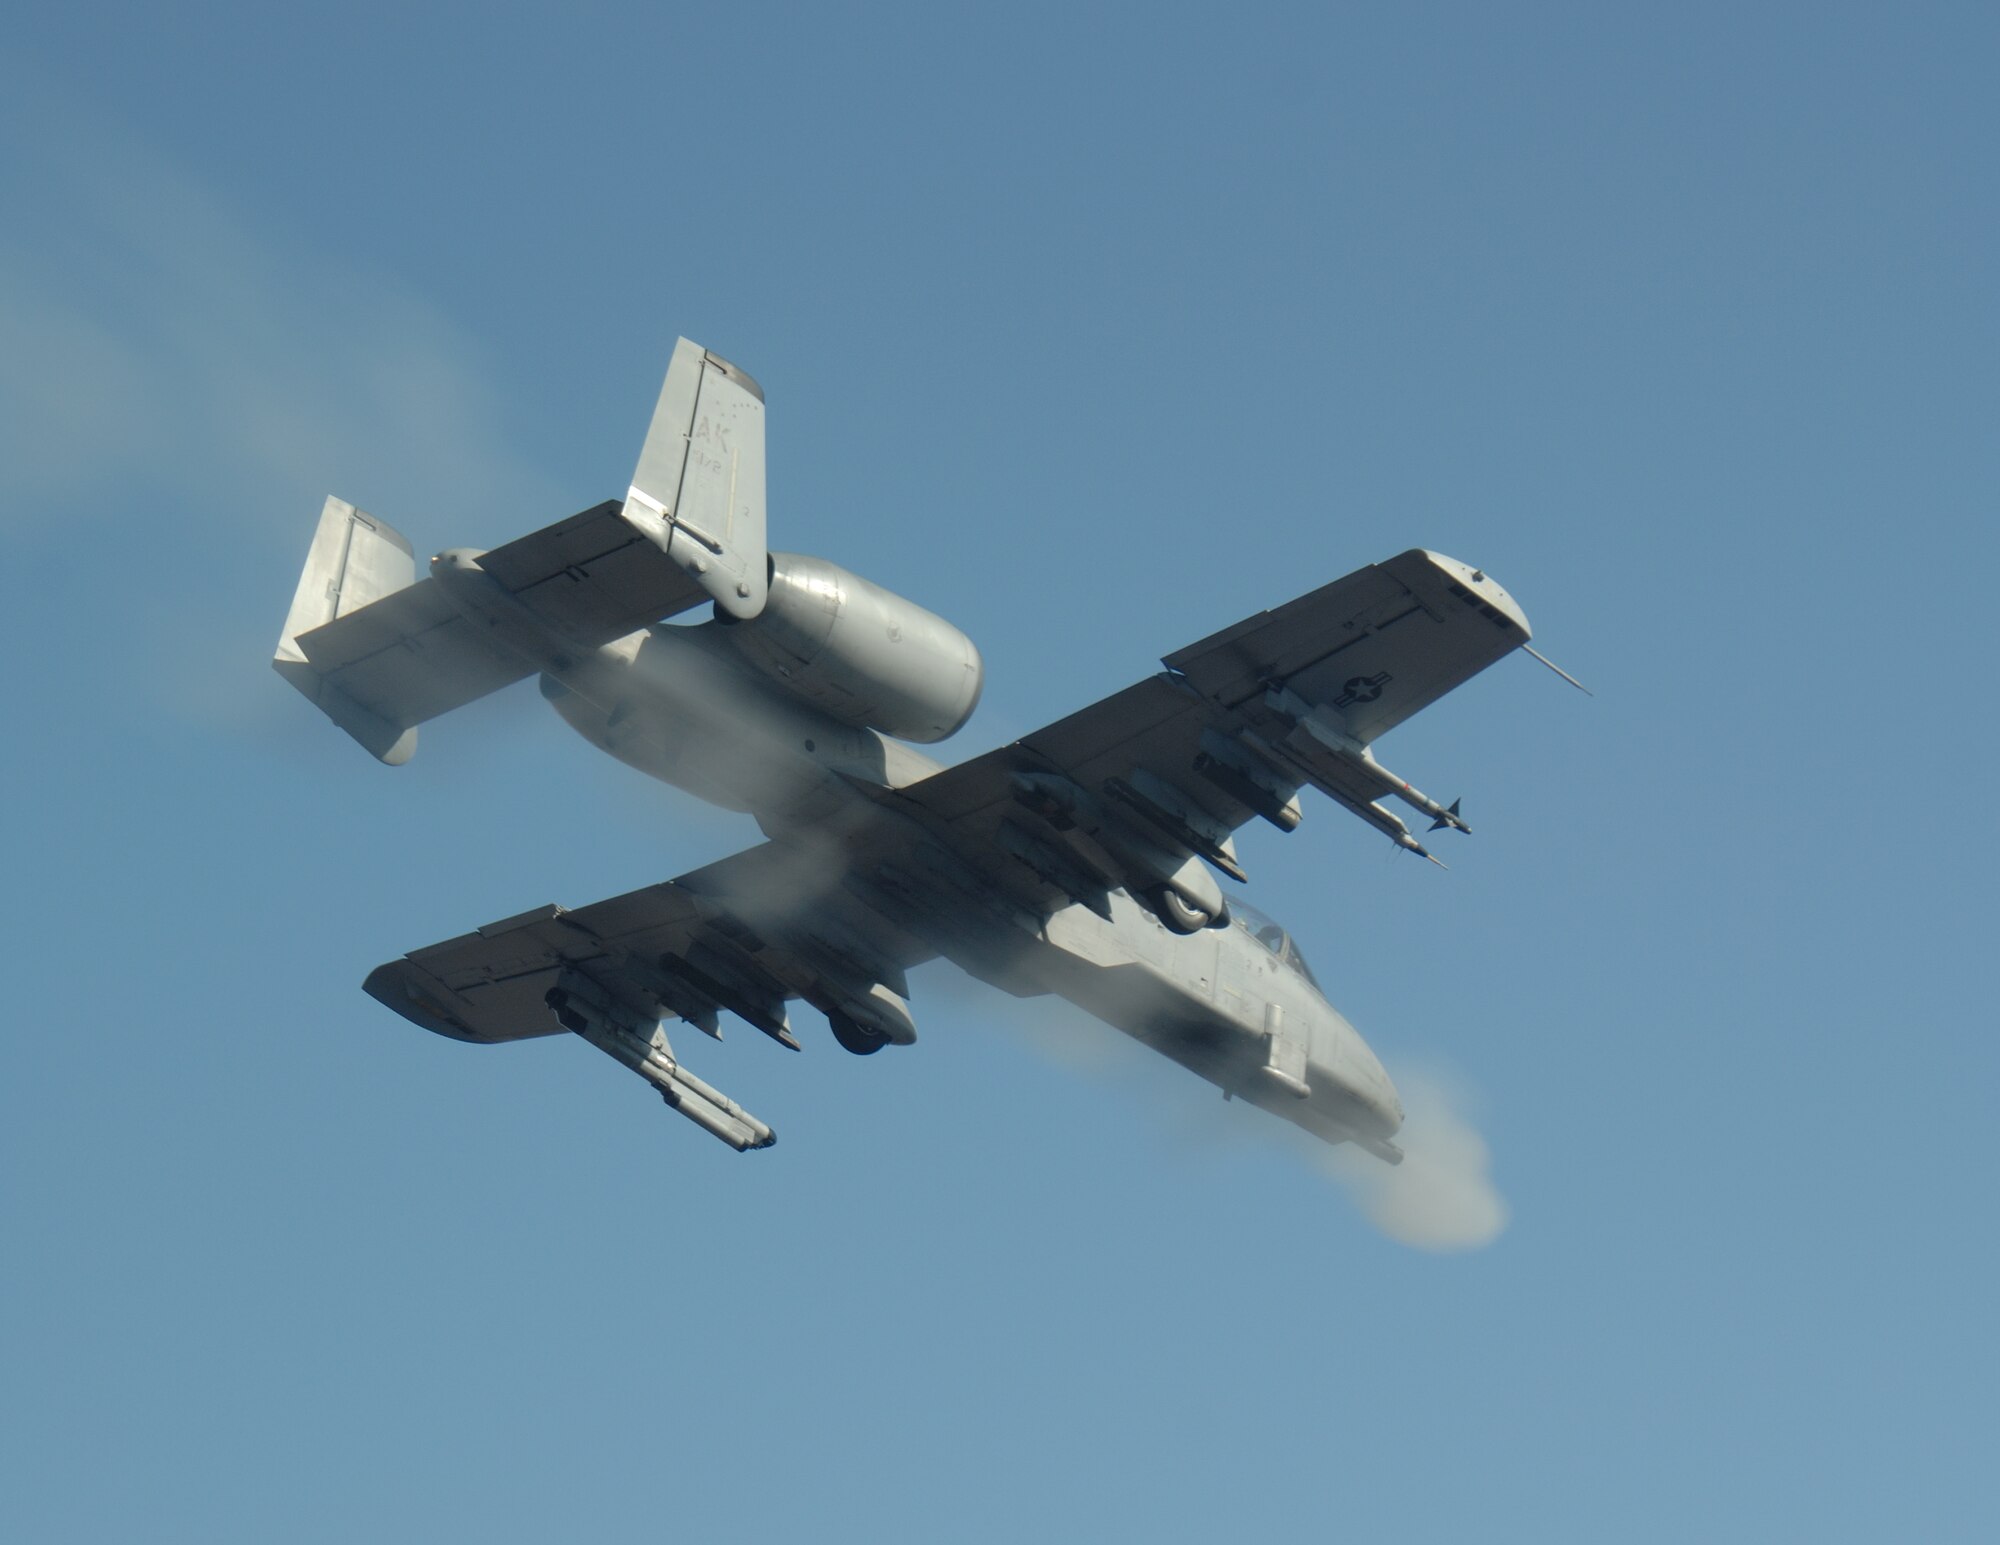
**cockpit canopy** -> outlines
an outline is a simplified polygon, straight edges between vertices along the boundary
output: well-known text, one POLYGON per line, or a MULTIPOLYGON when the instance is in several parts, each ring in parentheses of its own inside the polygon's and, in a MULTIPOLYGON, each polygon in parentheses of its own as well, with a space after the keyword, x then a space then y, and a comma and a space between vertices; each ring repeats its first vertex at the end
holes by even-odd
POLYGON ((1285 929, 1261 911, 1236 897, 1230 896, 1229 906, 1234 926, 1243 930, 1287 966, 1295 970, 1319 993, 1324 994, 1315 976, 1285 929))

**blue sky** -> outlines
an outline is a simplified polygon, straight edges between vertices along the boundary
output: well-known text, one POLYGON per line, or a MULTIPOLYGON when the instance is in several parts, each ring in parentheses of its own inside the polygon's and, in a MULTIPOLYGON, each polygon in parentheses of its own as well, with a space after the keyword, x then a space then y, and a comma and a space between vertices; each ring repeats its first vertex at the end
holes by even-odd
POLYGON ((0 468, 14 727, 1 760, 15 975, 0 1135, 0 1533, 18 1539, 1074 1538, 1989 1539, 1995 1530, 1994 943, 1995 203, 1994 14, 1986 7, 674 8, 340 8, 303 19, 226 6, 76 8, 15 23, 0 55, 0 468), (407 768, 373 765, 266 667, 321 498, 337 491, 435 548, 491 545, 622 490, 676 334, 745 364, 768 389, 773 541, 842 562, 960 623, 986 654, 987 701, 951 749, 970 755, 1138 678, 1164 653, 1364 563, 1422 544, 1491 568, 1594 699, 1513 658, 1385 740, 1383 758, 1471 818, 1440 875, 1321 803, 1296 835, 1245 834, 1252 899, 1291 924, 1330 994, 1406 1082, 1443 1089, 1488 1146, 1508 1226, 1484 1248, 1437 1254, 1389 1239, 1320 1165, 1193 1080, 1058 1008, 1013 1005, 936 967, 918 975, 919 1047, 861 1061, 812 1031, 799 1058, 738 1034, 699 1066, 784 1133, 771 1153, 731 1155, 577 1043, 476 1050, 416 1033, 358 991, 376 961, 550 899, 579 905, 747 846, 754 829, 596 756, 523 688, 439 722, 407 768))

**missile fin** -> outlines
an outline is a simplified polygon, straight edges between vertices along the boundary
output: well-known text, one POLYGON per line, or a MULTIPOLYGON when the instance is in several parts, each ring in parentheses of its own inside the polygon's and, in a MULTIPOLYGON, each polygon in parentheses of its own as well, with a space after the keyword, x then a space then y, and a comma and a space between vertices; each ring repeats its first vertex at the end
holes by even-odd
POLYGON ((1460 817, 1461 800, 1455 799, 1446 812, 1440 813, 1427 830, 1433 831, 1448 827, 1469 835, 1471 829, 1460 817))

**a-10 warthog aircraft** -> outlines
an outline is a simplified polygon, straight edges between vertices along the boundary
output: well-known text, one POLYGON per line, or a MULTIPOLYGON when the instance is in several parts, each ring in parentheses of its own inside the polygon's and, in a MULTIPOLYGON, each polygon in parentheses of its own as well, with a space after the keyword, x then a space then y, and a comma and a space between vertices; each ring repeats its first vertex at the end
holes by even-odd
POLYGON ((628 493, 494 550, 440 552, 421 581, 404 537, 341 500, 328 499, 274 661, 277 670, 378 759, 398 765, 414 752, 418 724, 531 674, 558 713, 591 742, 654 777, 756 818, 767 842, 679 878, 575 910, 545 905, 415 952, 370 974, 365 990, 420 1027, 483 1044, 572 1031, 649 1081, 673 1108, 740 1151, 770 1145, 773 1129, 686 1068, 663 1029, 675 1017, 717 1037, 722 1010, 797 1050, 787 1004, 801 999, 824 1015, 838 1044, 859 1055, 917 1039, 905 972, 939 955, 1012 995, 1059 994, 1232 1094, 1334 1143, 1350 1141, 1392 1163, 1403 1112, 1391 1081, 1359 1033, 1330 1005, 1283 929, 1222 893, 1216 874, 1244 883, 1231 833, 1253 817, 1292 832, 1309 785, 1415 854, 1430 855, 1382 800, 1394 796, 1439 826, 1466 830, 1459 815, 1376 762, 1372 741, 1529 639, 1527 619, 1503 589, 1477 568, 1419 549, 1370 566, 1165 657, 1166 670, 1016 742, 947 768, 914 749, 958 731, 981 696, 982 662, 971 640, 940 617, 823 559, 766 550, 764 394, 746 373, 684 339, 675 351, 628 493), (689 626, 665 621, 705 604, 712 616, 689 626))

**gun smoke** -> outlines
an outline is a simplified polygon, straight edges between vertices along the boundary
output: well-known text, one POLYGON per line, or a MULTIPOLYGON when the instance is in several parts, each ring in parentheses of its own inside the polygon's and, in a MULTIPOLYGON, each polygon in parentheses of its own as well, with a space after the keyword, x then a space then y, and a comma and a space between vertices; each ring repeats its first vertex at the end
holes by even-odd
POLYGON ((1407 1156, 1401 1166, 1387 1166, 1349 1147, 1333 1150, 1322 1159, 1327 1169, 1384 1235, 1415 1248, 1446 1254, 1486 1247, 1504 1231, 1511 1213, 1492 1177, 1488 1144, 1465 1110, 1470 1101, 1452 1080, 1422 1071, 1397 1078, 1407 1118, 1397 1140, 1407 1156))
MULTIPOLYGON (((1177 1141, 1203 1149, 1245 1142, 1273 1142, 1333 1179, 1383 1235, 1412 1248, 1443 1254, 1479 1250, 1499 1238, 1510 1220, 1510 1207, 1491 1174, 1491 1149, 1472 1117, 1478 1099, 1461 1078, 1439 1069, 1420 1067, 1393 1073, 1407 1118, 1395 1141, 1405 1152, 1404 1163, 1394 1167, 1349 1144, 1332 1149, 1302 1131, 1259 1111, 1222 1105, 1207 1088, 1160 1111, 1177 1141)), ((1112 1082, 1141 1072, 1151 1064, 1135 1044, 1059 999, 1001 1000, 954 973, 939 973, 924 984, 931 992, 953 996, 965 1012, 1003 1021, 1038 1053, 1074 1072, 1112 1082)))

